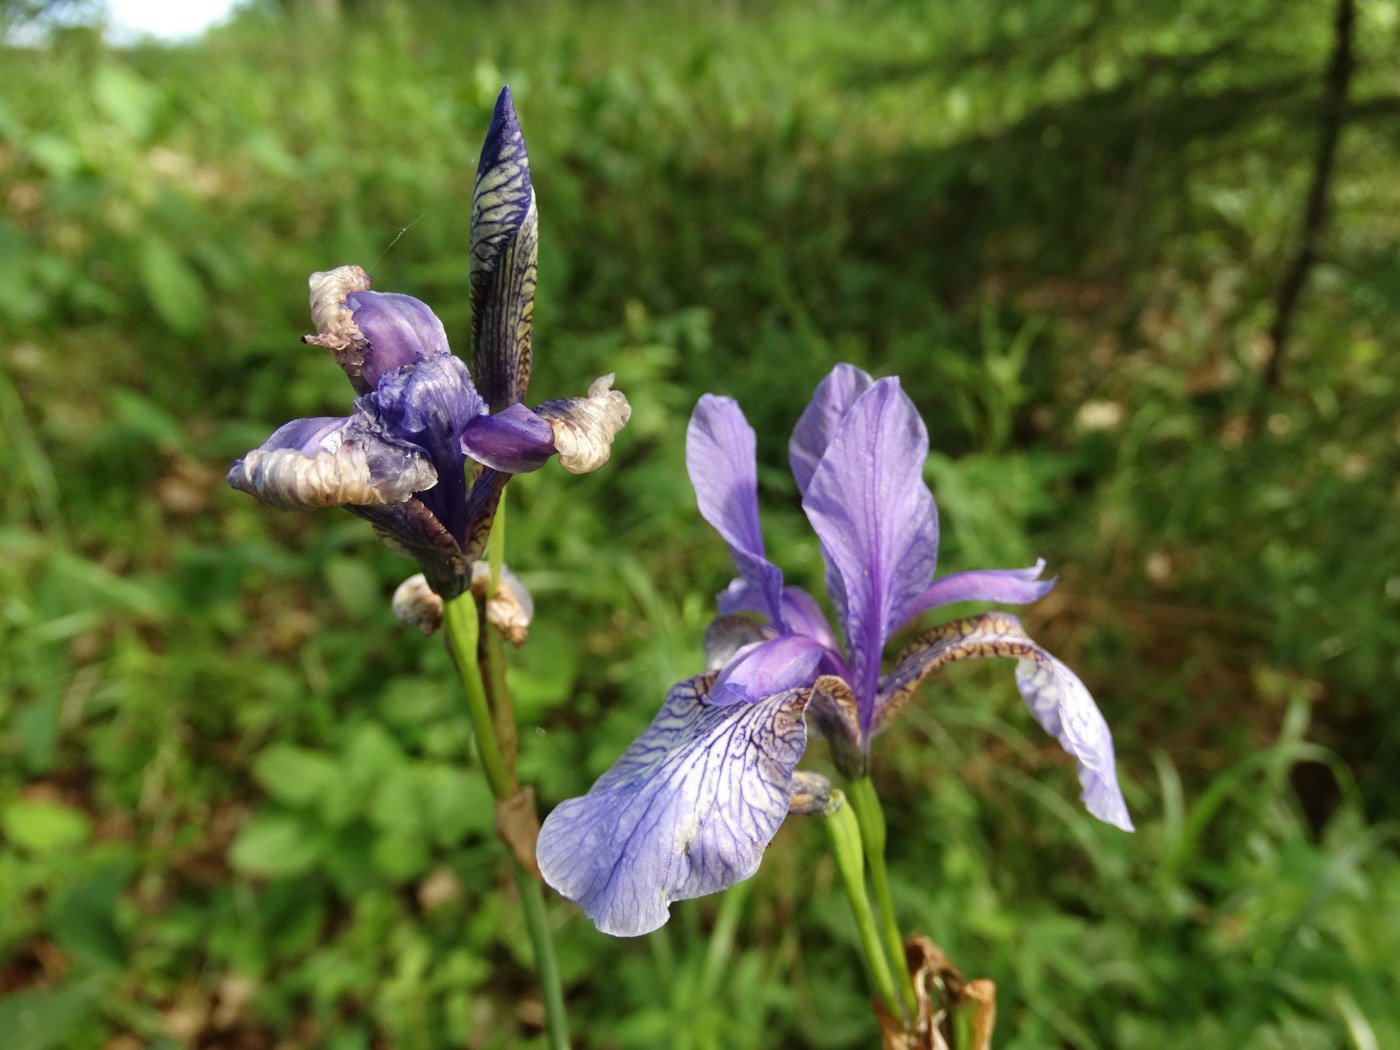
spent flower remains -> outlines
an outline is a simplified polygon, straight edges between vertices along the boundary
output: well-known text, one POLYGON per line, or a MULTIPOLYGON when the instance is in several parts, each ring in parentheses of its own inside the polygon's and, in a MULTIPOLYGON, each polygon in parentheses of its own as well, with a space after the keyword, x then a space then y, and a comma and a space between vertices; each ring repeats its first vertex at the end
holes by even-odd
POLYGON ((590 472, 608 460, 612 439, 631 414, 624 394, 611 389, 612 375, 595 380, 585 397, 548 401, 532 409, 522 404, 530 381, 538 222, 525 147, 508 87, 499 97, 480 158, 471 204, 470 270, 473 346, 473 369, 451 353, 443 324, 425 303, 404 294, 370 292, 370 277, 356 265, 310 275, 310 303, 316 334, 303 340, 329 349, 358 394, 351 415, 293 420, 232 466, 227 480, 270 506, 291 509, 341 505, 371 523, 391 547, 418 560, 424 578, 411 580, 395 611, 429 629, 434 616, 421 612, 424 600, 437 607, 471 587, 473 562, 481 555, 505 484, 511 475, 535 470, 556 454, 567 471, 590 472))
POLYGON ((719 597, 719 615, 706 633, 707 672, 673 686, 655 720, 584 796, 562 802, 544 822, 536 851, 545 880, 580 905, 601 931, 623 936, 644 934, 665 923, 671 902, 716 892, 755 873, 763 852, 809 782, 795 769, 807 742, 806 715, 827 739, 839 770, 854 781, 867 775, 870 739, 888 726, 927 674, 954 660, 985 657, 1016 657, 1016 682, 1035 719, 1077 760, 1084 804, 1095 817, 1128 831, 1133 828, 1117 782, 1111 733, 1084 685, 1072 671, 1029 638, 1014 615, 991 611, 926 629, 882 674, 882 650, 896 631, 932 608, 963 601, 1030 603, 1050 591, 1054 581, 1039 580, 1044 562, 1028 569, 967 571, 934 580, 939 532, 935 502, 921 474, 928 450, 927 428, 897 378, 874 379, 856 367, 841 364, 821 382, 792 434, 788 452, 804 510, 820 542, 828 594, 843 635, 843 646, 810 593, 784 584, 782 571, 766 558, 759 522, 754 433, 734 400, 705 394, 692 415, 687 436, 687 464, 701 513, 728 543, 739 576, 719 597))

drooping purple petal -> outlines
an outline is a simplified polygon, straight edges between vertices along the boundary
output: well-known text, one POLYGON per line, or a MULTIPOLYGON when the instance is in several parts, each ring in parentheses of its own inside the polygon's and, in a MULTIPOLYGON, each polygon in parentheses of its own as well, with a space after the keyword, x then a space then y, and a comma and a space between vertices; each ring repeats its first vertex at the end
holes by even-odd
POLYGON ((350 512, 370 522, 386 545, 396 552, 416 560, 430 588, 446 601, 461 595, 468 587, 470 562, 458 542, 419 498, 413 498, 403 502, 376 506, 354 505, 346 507, 350 512))
POLYGON ((1110 730, 1089 693, 1079 678, 1062 662, 1042 650, 1019 661, 1016 674, 1018 686, 1033 715, 1045 729, 1058 739, 1064 749, 1078 760, 1082 800, 1092 815, 1125 831, 1134 831, 1116 776, 1115 756, 1110 730))
POLYGON ((482 149, 471 203, 470 280, 474 336, 473 369, 479 388, 493 412, 524 399, 530 378, 532 318, 537 274, 538 220, 526 149, 508 86, 501 91, 482 149))
POLYGON ((815 670, 825 651, 819 643, 803 635, 789 634, 764 643, 737 658, 725 666, 710 691, 710 704, 723 705, 743 702, 754 703, 772 695, 809 685, 815 670))
POLYGON ((854 366, 842 363, 837 365, 817 386, 812 399, 795 427, 789 443, 790 464, 801 495, 805 496, 810 480, 838 425, 857 398, 875 382, 869 374, 854 366))
POLYGON ((755 434, 734 399, 707 394, 698 400, 687 429, 686 462, 701 514, 727 541, 737 571, 761 592, 765 604, 762 611, 777 625, 782 625, 782 572, 765 557, 758 510, 755 434))
POLYGON ((553 430, 548 422, 522 404, 516 403, 495 414, 476 416, 463 429, 461 441, 462 450, 474 459, 497 470, 514 474, 530 472, 542 466, 555 451, 553 430))
POLYGON ((544 821, 535 850, 544 881, 581 906, 600 931, 618 936, 636 936, 659 928, 668 919, 670 902, 717 892, 752 875, 786 814, 792 797, 793 770, 805 747, 804 692, 783 693, 758 703, 715 707, 704 700, 707 675, 675 685, 652 724, 584 796, 562 802, 544 821))
POLYGON ((349 294, 346 303, 355 324, 368 344, 360 367, 361 375, 371 388, 377 387, 383 375, 405 365, 426 361, 450 353, 446 334, 441 321, 425 303, 408 295, 365 291, 349 294))
POLYGON ((936 607, 962 601, 989 601, 1021 604, 1033 602, 1049 593, 1055 585, 1055 580, 1038 580, 1045 565, 1044 559, 1040 559, 1035 566, 1023 569, 1007 570, 977 570, 953 574, 936 581, 919 596, 908 612, 910 618, 936 607))
POLYGON ((630 419, 631 409, 624 393, 612 389, 614 374, 597 378, 590 386, 587 397, 560 399, 542 403, 535 411, 553 428, 553 443, 558 452, 561 466, 572 473, 583 473, 597 469, 608 461, 614 437, 630 419))
POLYGON ((1015 616, 994 612, 945 623, 923 633, 904 650, 892 671, 880 682, 873 732, 883 731, 911 697, 922 679, 941 666, 960 659, 999 657, 1018 658, 1017 683, 1036 720, 1078 761, 1083 800, 1092 815, 1127 831, 1134 830, 1117 782, 1111 733, 1083 683, 1068 668, 1028 637, 1015 616))
POLYGON ((810 481, 802 506, 819 537, 826 562, 828 590, 845 629, 853 689, 862 705, 863 724, 868 727, 884 643, 908 618, 908 611, 928 585, 935 568, 938 534, 935 505, 921 474, 928 443, 924 424, 896 378, 881 379, 857 398, 840 423, 810 481))
POLYGON ((433 464, 421 448, 383 433, 361 405, 352 416, 342 418, 328 417, 294 420, 275 431, 264 444, 233 464, 226 479, 232 487, 248 492, 266 504, 283 510, 356 504, 375 505, 402 503, 418 491, 432 488, 438 478, 433 464))

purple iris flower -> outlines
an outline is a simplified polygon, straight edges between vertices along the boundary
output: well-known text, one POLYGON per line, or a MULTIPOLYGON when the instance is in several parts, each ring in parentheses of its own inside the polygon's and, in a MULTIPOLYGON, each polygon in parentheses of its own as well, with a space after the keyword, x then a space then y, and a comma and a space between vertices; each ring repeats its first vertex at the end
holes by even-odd
POLYGON ((593 470, 608 460, 612 438, 630 417, 624 394, 611 390, 612 375, 594 381, 586 397, 549 401, 531 410, 522 403, 529 384, 538 234, 538 220, 525 146, 508 87, 499 97, 479 163, 471 204, 470 277, 473 343, 473 370, 451 353, 443 325, 427 305, 408 295, 370 292, 370 277, 356 265, 310 275, 311 313, 318 333, 303 340, 329 349, 359 394, 350 416, 293 420, 231 467, 228 483, 279 509, 342 506, 370 521, 392 547, 417 559, 430 588, 443 599, 453 599, 469 587, 472 561, 482 552, 504 485, 511 475, 535 470, 556 453, 565 468, 575 473, 593 470))
POLYGON ((784 584, 781 571, 767 559, 759 526, 754 434, 734 400, 706 394, 693 412, 687 436, 687 464, 702 514, 728 542, 739 577, 719 597, 719 615, 706 634, 708 672, 674 686, 655 720, 583 797, 566 800, 544 821, 536 853, 545 881, 581 905, 602 932, 625 936, 646 933, 665 923, 671 901, 713 893, 752 875, 794 798, 795 768, 806 745, 806 714, 830 743, 837 766, 850 778, 867 774, 870 743, 931 671, 956 659, 1017 657, 1017 683, 1034 717, 1078 760, 1083 802, 1096 818, 1133 830, 1117 781, 1110 731, 1080 679, 1026 635, 1016 617, 995 611, 937 626, 914 638, 887 673, 882 673, 883 647, 896 631, 929 609, 964 600, 1028 603, 1046 594, 1055 582, 1038 580, 1044 563, 1025 569, 963 572, 935 580, 938 513, 921 473, 929 446, 925 426, 895 377, 876 381, 858 368, 842 364, 823 380, 792 434, 789 459, 826 565, 826 587, 845 639, 841 645, 811 594, 784 584))

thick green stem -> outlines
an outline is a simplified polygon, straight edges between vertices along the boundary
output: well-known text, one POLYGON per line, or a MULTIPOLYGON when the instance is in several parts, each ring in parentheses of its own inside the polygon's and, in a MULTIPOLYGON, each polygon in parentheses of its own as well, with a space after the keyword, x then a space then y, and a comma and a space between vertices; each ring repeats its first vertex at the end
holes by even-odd
MULTIPOLYGON (((481 622, 480 609, 473 594, 467 593, 444 604, 444 628, 461 677, 477 738, 478 750, 492 793, 498 802, 512 798, 518 790, 512 767, 508 765, 502 752, 482 670, 478 662, 481 622)), ((534 948, 536 970, 546 1015, 546 1031, 550 1050, 569 1050, 568 1030, 559 972, 548 925, 542 886, 523 866, 513 850, 508 850, 513 874, 519 892, 527 928, 534 948)), ((486 645, 488 676, 504 685, 503 652, 496 645, 497 658, 492 658, 493 645, 486 645)))
POLYGON ((881 924, 887 950, 893 964, 908 1016, 912 1017, 917 1008, 916 995, 906 962, 903 941, 895 915, 885 862, 886 826, 882 808, 871 780, 866 776, 849 782, 849 799, 856 815, 881 917, 881 924))
POLYGON ((842 877, 874 986, 893 1016, 901 1016, 902 1010, 889 963, 866 892, 861 832, 856 815, 840 790, 833 790, 831 803, 824 816, 838 870, 842 877))

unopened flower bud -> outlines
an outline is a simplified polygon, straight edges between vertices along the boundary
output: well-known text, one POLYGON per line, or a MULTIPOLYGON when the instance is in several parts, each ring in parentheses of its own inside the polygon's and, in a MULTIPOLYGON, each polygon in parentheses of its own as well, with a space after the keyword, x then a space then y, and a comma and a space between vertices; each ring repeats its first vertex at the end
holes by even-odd
MULTIPOLYGON (((522 645, 526 638, 534 610, 533 599, 524 585, 514 573, 502 566, 499 582, 495 595, 485 601, 486 620, 516 647, 522 645)), ((489 591, 491 570, 487 561, 475 561, 472 566, 471 591, 475 595, 484 599, 489 591)))
POLYGON ((402 623, 419 628, 425 636, 433 634, 441 625, 443 617, 443 599, 430 588, 423 573, 419 573, 406 579, 396 590, 392 602, 394 614, 402 623))
POLYGON ((803 770, 798 770, 793 772, 791 801, 788 813, 797 814, 824 814, 831 805, 832 788, 828 778, 819 773, 803 770))

